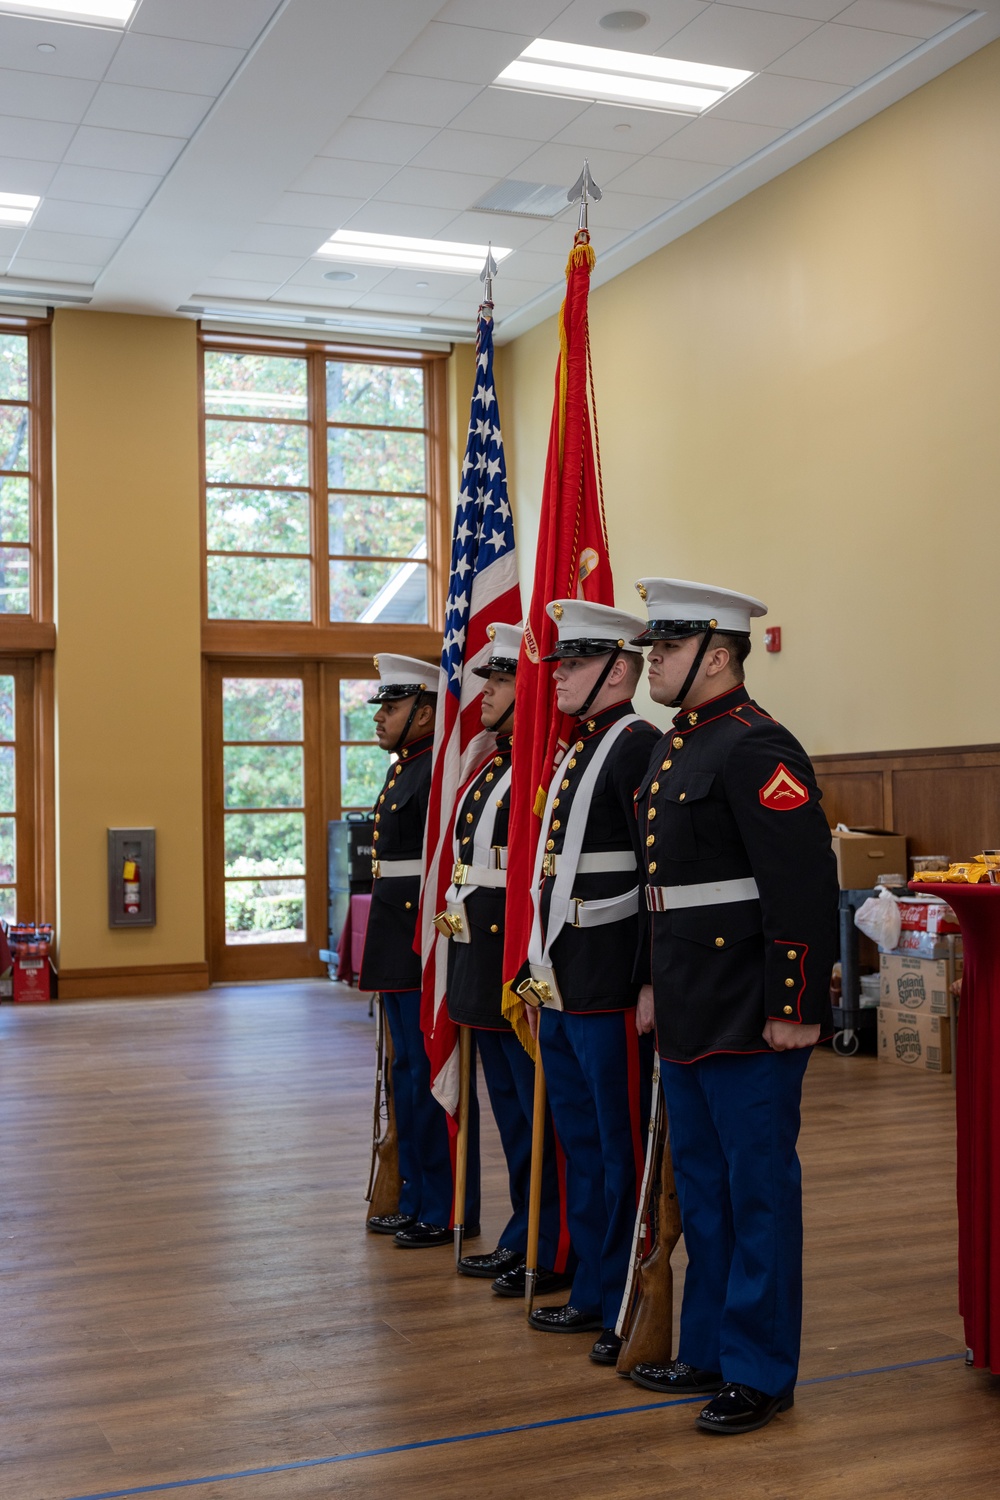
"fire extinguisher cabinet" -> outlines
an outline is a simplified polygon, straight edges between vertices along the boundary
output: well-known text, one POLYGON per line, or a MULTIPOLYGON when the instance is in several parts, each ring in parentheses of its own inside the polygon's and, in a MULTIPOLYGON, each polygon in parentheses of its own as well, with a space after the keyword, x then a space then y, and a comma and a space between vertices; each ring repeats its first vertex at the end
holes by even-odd
POLYGON ((108 884, 109 928, 154 927, 156 920, 155 847, 155 828, 108 828, 108 884))

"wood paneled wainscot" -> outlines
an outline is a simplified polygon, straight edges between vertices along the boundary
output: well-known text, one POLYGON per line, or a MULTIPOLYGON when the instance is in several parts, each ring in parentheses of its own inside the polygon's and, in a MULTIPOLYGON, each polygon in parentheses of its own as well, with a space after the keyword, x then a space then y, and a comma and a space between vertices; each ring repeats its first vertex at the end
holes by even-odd
POLYGON ((988 848, 1000 848, 1000 745, 971 746, 817 756, 813 762, 824 797, 824 808, 830 825, 872 826, 906 835, 910 855, 943 854, 956 861, 988 848))

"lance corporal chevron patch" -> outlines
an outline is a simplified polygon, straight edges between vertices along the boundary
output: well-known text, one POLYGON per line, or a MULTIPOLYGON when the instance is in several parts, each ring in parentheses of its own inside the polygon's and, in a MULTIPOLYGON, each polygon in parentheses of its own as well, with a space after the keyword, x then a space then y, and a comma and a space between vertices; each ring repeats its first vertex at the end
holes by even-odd
POLYGON ((784 763, 780 763, 770 779, 759 789, 759 798, 761 805, 772 810, 791 810, 809 803, 809 791, 787 768, 784 763))

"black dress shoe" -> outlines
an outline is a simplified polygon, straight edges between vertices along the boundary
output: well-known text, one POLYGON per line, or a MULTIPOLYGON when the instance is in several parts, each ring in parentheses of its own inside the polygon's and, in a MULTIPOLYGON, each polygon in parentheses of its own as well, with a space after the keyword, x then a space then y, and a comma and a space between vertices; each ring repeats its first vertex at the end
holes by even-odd
POLYGON ((570 1303, 560 1307, 534 1309, 528 1321, 532 1327, 540 1331, 548 1331, 564 1333, 578 1333, 602 1330, 604 1321, 599 1313, 590 1314, 576 1309, 570 1303))
MULTIPOLYGON (((422 1248, 454 1243, 454 1232, 452 1228, 420 1221, 415 1221, 410 1226, 401 1229, 394 1235, 394 1241, 397 1246, 404 1248, 422 1248)), ((464 1229, 464 1238, 476 1238, 479 1234, 481 1228, 477 1225, 464 1229)))
POLYGON ((615 1365, 623 1343, 622 1339, 613 1329, 604 1328, 590 1351, 589 1358, 596 1363, 606 1365, 615 1365))
MULTIPOLYGON (((525 1298, 526 1270, 523 1258, 519 1258, 518 1263, 500 1276, 493 1282, 491 1290, 498 1296, 513 1298, 525 1298)), ((572 1277, 565 1273, 560 1273, 540 1267, 537 1272, 534 1290, 536 1295, 542 1295, 566 1289, 572 1285, 572 1277)))
POLYGON ((643 1388, 680 1396, 716 1392, 722 1389, 725 1383, 721 1374, 693 1367, 678 1359, 668 1364, 638 1363, 630 1373, 632 1381, 643 1388))
POLYGON ((791 1408, 794 1403, 794 1394, 790 1392, 779 1396, 773 1396, 742 1384, 728 1383, 697 1417, 695 1425, 703 1430, 724 1434, 740 1434, 754 1431, 768 1424, 774 1416, 791 1408))
POLYGON ((498 1246, 492 1253, 480 1255, 466 1256, 459 1260, 456 1268, 460 1274, 475 1278, 492 1279, 516 1267, 523 1261, 518 1252, 498 1246))
POLYGON ((370 1217, 367 1221, 367 1229, 373 1233, 387 1235, 394 1235, 401 1230, 410 1227, 415 1221, 413 1216, 401 1213, 393 1213, 370 1217))

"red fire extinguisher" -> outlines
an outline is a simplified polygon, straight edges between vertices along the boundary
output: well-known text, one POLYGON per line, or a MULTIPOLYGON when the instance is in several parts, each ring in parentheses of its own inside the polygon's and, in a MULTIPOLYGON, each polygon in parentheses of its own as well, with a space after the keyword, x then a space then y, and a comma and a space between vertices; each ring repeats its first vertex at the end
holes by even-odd
POLYGON ((141 890, 139 864, 137 860, 126 859, 123 864, 123 907, 125 915, 136 915, 140 912, 141 890))

